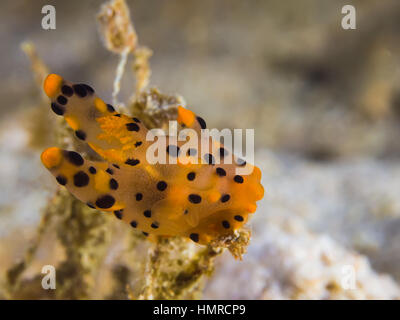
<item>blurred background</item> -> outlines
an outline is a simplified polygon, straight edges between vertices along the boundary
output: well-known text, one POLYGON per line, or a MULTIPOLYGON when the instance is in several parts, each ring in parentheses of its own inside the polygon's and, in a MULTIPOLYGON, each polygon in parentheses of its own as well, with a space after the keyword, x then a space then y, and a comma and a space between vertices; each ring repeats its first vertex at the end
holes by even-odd
MULTIPOLYGON (((395 0, 331 1, 327 0, 245 1, 238 0, 198 1, 127 0, 140 44, 152 49, 150 86, 158 87, 164 94, 180 94, 192 110, 207 120, 208 127, 225 128, 255 128, 256 163, 262 170, 265 196, 251 222, 253 238, 243 262, 234 261, 227 253, 218 259, 215 273, 205 285, 203 298, 274 299, 376 298, 391 299, 400 297, 400 44, 400 2, 395 0), (357 30, 342 30, 342 6, 352 4, 357 10, 357 30), (355 289, 346 290, 342 284, 344 266, 353 266, 356 271, 355 289)), ((99 36, 96 16, 103 1, 27 1, 2 1, 0 13, 0 84, 0 277, 27 249, 39 222, 41 211, 56 188, 55 183, 40 163, 39 154, 48 145, 52 137, 32 139, 32 133, 42 129, 36 125, 41 96, 31 70, 30 62, 20 48, 22 42, 28 40, 34 42, 38 54, 52 71, 72 81, 90 83, 105 101, 111 101, 112 87, 118 56, 106 50, 99 36), (42 30, 41 7, 52 3, 56 8, 56 30, 42 30)), ((133 74, 126 71, 119 100, 125 101, 132 93, 133 74)), ((38 260, 47 261, 46 252, 39 253, 38 260)))

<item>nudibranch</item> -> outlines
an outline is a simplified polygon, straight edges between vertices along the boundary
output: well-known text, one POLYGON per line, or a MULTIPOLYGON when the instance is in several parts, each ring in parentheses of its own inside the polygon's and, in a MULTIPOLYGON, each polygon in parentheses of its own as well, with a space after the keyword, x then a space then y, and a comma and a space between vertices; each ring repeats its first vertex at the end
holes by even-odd
MULTIPOLYGON (((138 118, 117 113, 113 106, 100 99, 89 85, 72 83, 55 74, 49 74, 44 83, 44 91, 51 100, 51 108, 57 115, 62 116, 74 131, 77 138, 84 141, 106 161, 102 162, 85 160, 79 153, 54 147, 46 149, 41 156, 42 163, 55 177, 58 183, 64 186, 77 198, 93 208, 112 213, 119 219, 142 231, 144 235, 177 236, 187 237, 198 244, 205 244, 221 236, 230 234, 247 222, 249 214, 256 211, 256 201, 262 199, 264 191, 260 182, 261 176, 260 169, 234 156, 218 142, 218 154, 207 153, 204 161, 197 163, 178 163, 154 164, 146 160, 146 152, 153 142, 145 140, 148 130, 138 118), (251 166, 251 173, 247 175, 238 175, 236 169, 240 166, 251 166), (215 160, 216 157, 223 160, 218 165, 215 160), (223 161, 231 156, 232 161, 223 161)), ((192 128, 196 133, 207 127, 205 121, 186 108, 178 107, 177 123, 184 128, 192 128)), ((169 156, 181 158, 183 142, 178 142, 168 137, 166 152, 169 156)), ((200 157, 204 152, 191 148, 184 152, 184 157, 200 157)))

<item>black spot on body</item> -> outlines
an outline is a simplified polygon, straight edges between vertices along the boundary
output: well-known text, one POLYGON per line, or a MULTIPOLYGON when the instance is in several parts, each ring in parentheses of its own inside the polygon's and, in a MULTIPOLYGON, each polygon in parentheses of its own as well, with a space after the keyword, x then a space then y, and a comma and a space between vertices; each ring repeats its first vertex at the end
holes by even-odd
POLYGON ((115 112, 115 111, 114 107, 110 104, 107 104, 107 110, 110 112, 115 112))
POLYGON ((226 194, 221 197, 221 202, 225 203, 226 202, 230 200, 230 195, 228 194, 226 194))
POLYGON ((119 165, 115 164, 112 164, 115 168, 120 169, 119 165))
POLYGON ((81 171, 80 171, 73 176, 74 184, 77 187, 83 187, 88 185, 89 181, 89 177, 85 172, 81 171))
POLYGON ((115 217, 121 220, 122 218, 122 216, 123 210, 116 210, 118 211, 114 211, 114 215, 117 216, 115 217))
POLYGON ((117 190, 119 185, 118 186, 118 182, 113 178, 111 178, 109 182, 110 189, 115 190, 117 190))
POLYGON ((145 210, 143 213, 145 217, 150 218, 151 216, 151 211, 149 210, 145 210))
POLYGON ((143 144, 142 143, 141 141, 137 141, 134 145, 136 146, 134 147, 138 147, 143 144))
POLYGON ((95 209, 95 207, 92 203, 89 202, 85 204, 90 208, 95 209))
POLYGON ((84 161, 84 160, 80 154, 74 151, 66 151, 65 153, 65 157, 68 161, 74 165, 79 166, 83 165, 84 161))
POLYGON ((188 172, 187 178, 189 181, 193 181, 194 180, 196 175, 195 172, 190 172, 189 174, 188 172))
POLYGON ((108 173, 111 175, 113 174, 113 170, 111 168, 107 168, 106 171, 108 173))
POLYGON ((102 209, 107 209, 112 207, 115 203, 115 198, 110 195, 105 195, 101 197, 99 197, 96 201, 96 206, 102 209))
POLYGON ((87 94, 86 88, 82 85, 78 84, 72 86, 75 93, 77 95, 82 98, 86 96, 87 94))
POLYGON ((157 222, 153 222, 151 225, 152 228, 155 229, 159 228, 159 223, 157 222))
POLYGON ((141 162, 138 159, 130 158, 126 160, 125 164, 133 166, 137 165, 141 162))
POLYGON ((197 154, 197 150, 193 148, 189 148, 187 151, 187 156, 196 156, 197 154))
POLYGON ((204 119, 198 116, 196 118, 201 128, 202 129, 206 129, 206 123, 204 119))
POLYGON ((68 99, 61 95, 57 97, 57 102, 62 105, 66 105, 68 101, 68 99))
POLYGON ((215 160, 214 156, 208 153, 204 155, 204 159, 206 163, 211 165, 215 164, 215 160))
POLYGON ((65 111, 64 107, 61 106, 53 102, 52 104, 51 102, 51 108, 54 113, 61 116, 62 115, 66 112, 65 111))
POLYGON ((79 137, 79 139, 84 141, 86 138, 86 134, 85 132, 81 130, 77 130, 76 132, 75 130, 75 134, 78 139, 79 137))
POLYGON ((199 235, 196 233, 191 233, 190 236, 189 236, 192 241, 197 242, 199 241, 199 235))
POLYGON ((180 152, 180 148, 178 146, 174 145, 168 145, 166 149, 167 153, 174 157, 178 157, 180 152))
POLYGON ((90 86, 86 84, 81 84, 81 86, 82 86, 86 89, 89 94, 93 94, 94 93, 94 89, 90 86))
POLYGON ((96 174, 97 171, 95 167, 91 166, 90 168, 89 166, 89 172, 92 174, 96 174))
POLYGON ((229 153, 226 149, 221 147, 219 150, 220 157, 223 158, 229 154, 229 153))
POLYGON ((216 171, 217 175, 222 176, 226 176, 226 172, 223 168, 219 167, 216 169, 216 171))
POLYGON ((142 193, 137 193, 136 196, 135 195, 137 201, 138 201, 142 200, 143 196, 142 193))
POLYGON ((121 114, 116 114, 113 116, 117 117, 121 117, 121 114))
POLYGON ((240 215, 235 215, 234 218, 235 220, 240 222, 244 221, 244 218, 240 215))
POLYGON ((236 161, 236 163, 237 165, 242 167, 246 165, 246 161, 240 158, 239 157, 236 161))
POLYGON ((164 191, 167 187, 167 183, 164 181, 159 181, 157 184, 157 189, 160 191, 164 191))
POLYGON ((137 226, 137 222, 135 221, 131 221, 130 224, 133 228, 136 228, 137 226))
POLYGON ((138 132, 140 129, 140 127, 135 123, 127 123, 126 126, 127 130, 130 131, 134 131, 138 132))
POLYGON ((138 119, 139 118, 134 117, 133 116, 132 120, 138 123, 142 122, 138 119))
POLYGON ((222 221, 222 225, 225 229, 229 229, 230 228, 230 224, 227 220, 223 220, 225 221, 222 221))
POLYGON ((188 197, 189 201, 192 203, 196 204, 200 203, 202 199, 201 200, 201 196, 196 194, 190 194, 188 197))
POLYGON ((244 181, 243 177, 239 175, 235 175, 234 177, 234 181, 237 183, 241 183, 240 184, 244 182, 244 181))
POLYGON ((63 85, 61 88, 61 92, 68 97, 72 96, 73 95, 73 91, 72 88, 66 85, 63 85))
POLYGON ((62 175, 59 175, 56 177, 56 181, 61 185, 66 185, 67 183, 67 179, 66 177, 62 175))

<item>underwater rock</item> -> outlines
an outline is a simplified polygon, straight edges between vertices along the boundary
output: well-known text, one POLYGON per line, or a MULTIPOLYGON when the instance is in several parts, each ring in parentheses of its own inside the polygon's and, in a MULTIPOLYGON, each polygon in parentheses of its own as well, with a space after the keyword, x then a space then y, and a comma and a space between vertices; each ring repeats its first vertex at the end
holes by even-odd
POLYGON ((366 257, 355 252, 344 248, 327 235, 318 235, 308 231, 298 219, 272 219, 268 224, 264 225, 264 231, 253 238, 247 254, 241 263, 234 263, 229 255, 224 255, 217 266, 217 271, 206 287, 204 294, 204 299, 400 299, 400 288, 390 276, 378 274, 371 267, 366 257))

